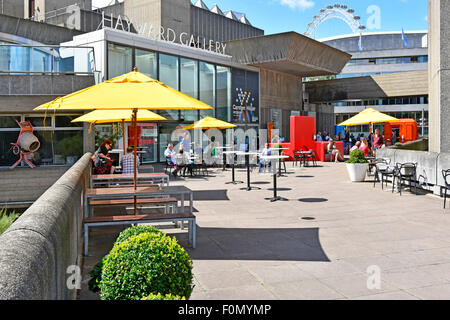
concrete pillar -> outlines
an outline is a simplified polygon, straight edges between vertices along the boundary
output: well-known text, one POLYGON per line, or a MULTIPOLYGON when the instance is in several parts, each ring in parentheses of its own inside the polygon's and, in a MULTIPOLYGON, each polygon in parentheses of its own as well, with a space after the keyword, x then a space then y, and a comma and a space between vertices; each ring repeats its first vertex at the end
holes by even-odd
POLYGON ((450 131, 448 127, 450 120, 450 86, 450 19, 447 18, 450 14, 450 1, 446 0, 428 0, 429 8, 429 42, 429 80, 430 84, 429 89, 429 147, 431 152, 450 152, 450 131))

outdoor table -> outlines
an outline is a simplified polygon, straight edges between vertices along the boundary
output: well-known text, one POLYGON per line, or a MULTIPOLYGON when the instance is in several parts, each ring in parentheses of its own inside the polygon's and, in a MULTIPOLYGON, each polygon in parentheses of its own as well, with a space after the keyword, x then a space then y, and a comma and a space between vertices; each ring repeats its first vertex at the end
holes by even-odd
POLYGON ((302 163, 302 159, 303 161, 303 165, 306 166, 306 158, 304 156, 313 154, 312 153, 312 151, 310 150, 308 151, 295 151, 294 154, 298 154, 303 156, 302 158, 301 156, 300 167, 302 163))
POLYGON ((288 156, 282 156, 272 155, 270 156, 263 156, 260 158, 266 160, 270 160, 273 162, 273 166, 272 164, 273 170, 273 175, 274 193, 274 197, 269 199, 271 202, 280 201, 286 201, 288 200, 277 195, 277 172, 276 165, 277 161, 272 161, 273 160, 279 160, 289 158, 288 156))
MULTIPOLYGON (((224 150, 223 153, 223 171, 226 171, 226 154, 224 150)), ((217 147, 217 149, 225 150, 228 149, 232 149, 232 147, 217 147)))
POLYGON ((153 188, 138 187, 136 190, 133 188, 121 188, 111 189, 107 188, 99 189, 100 188, 86 190, 84 196, 84 217, 87 218, 91 215, 90 205, 89 207, 90 200, 111 200, 124 199, 138 197, 149 197, 153 198, 164 197, 170 197, 179 196, 181 203, 181 213, 185 213, 185 198, 189 199, 189 213, 193 214, 193 191, 185 186, 170 186, 166 187, 163 187, 159 189, 153 188))
MULTIPOLYGON (((289 150, 289 148, 272 148, 272 151, 278 151, 278 156, 282 157, 281 154, 282 150, 289 150)), ((280 177, 285 177, 287 176, 283 176, 281 170, 281 159, 289 158, 290 157, 287 157, 283 158, 279 158, 279 165, 278 172, 279 170, 278 175, 280 177)))
POLYGON ((243 181, 235 181, 235 166, 234 155, 238 154, 240 152, 238 151, 226 151, 222 153, 226 154, 224 155, 228 154, 232 154, 233 155, 232 168, 232 181, 230 182, 225 183, 227 184, 235 184, 233 185, 244 183, 243 181))
POLYGON ((254 189, 259 190, 262 188, 255 187, 251 187, 250 176, 250 165, 249 156, 252 155, 260 155, 260 153, 258 152, 237 152, 237 155, 243 155, 246 157, 247 175, 247 188, 243 188, 240 190, 245 190, 250 191, 254 189))
MULTIPOLYGON (((134 182, 134 174, 129 175, 119 174, 110 174, 108 175, 95 175, 91 176, 91 180, 90 187, 94 188, 99 185, 103 185, 124 184, 122 183, 133 184, 134 182)), ((151 183, 160 182, 164 185, 169 186, 169 180, 170 182, 169 176, 163 173, 146 173, 142 174, 138 174, 137 179, 138 183, 151 183)))

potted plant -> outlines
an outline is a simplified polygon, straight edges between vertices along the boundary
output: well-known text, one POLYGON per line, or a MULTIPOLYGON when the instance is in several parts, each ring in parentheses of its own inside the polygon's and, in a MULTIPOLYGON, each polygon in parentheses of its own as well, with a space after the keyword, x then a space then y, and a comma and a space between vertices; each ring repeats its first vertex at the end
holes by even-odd
POLYGON ((368 161, 365 157, 364 152, 358 149, 351 152, 350 156, 350 160, 346 162, 347 169, 351 182, 365 182, 366 175, 368 168, 368 161))

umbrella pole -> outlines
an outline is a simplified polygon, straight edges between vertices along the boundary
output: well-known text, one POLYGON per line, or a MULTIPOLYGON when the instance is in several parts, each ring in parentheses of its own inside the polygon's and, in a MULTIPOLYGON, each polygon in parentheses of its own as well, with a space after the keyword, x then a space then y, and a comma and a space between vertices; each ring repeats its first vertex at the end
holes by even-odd
MULTIPOLYGON (((137 131, 137 109, 133 109, 132 119, 132 123, 134 132, 134 189, 136 192, 137 188, 137 140, 138 136, 137 131)), ((137 214, 137 198, 138 197, 134 196, 134 212, 136 216, 137 214)))
POLYGON ((126 146, 125 129, 125 121, 126 120, 122 119, 122 126, 123 142, 123 156, 127 155, 126 154, 126 146))

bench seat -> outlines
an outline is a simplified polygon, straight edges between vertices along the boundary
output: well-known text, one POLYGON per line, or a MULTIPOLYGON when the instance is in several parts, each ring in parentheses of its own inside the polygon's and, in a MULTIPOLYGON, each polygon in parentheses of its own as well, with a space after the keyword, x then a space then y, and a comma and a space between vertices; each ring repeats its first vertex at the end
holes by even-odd
MULTIPOLYGON (((97 184, 100 185, 109 185, 105 188, 132 188, 135 186, 132 184, 126 184, 114 183, 108 184, 104 183, 106 184, 97 184)), ((139 184, 136 186, 140 187, 153 188, 159 188, 160 185, 158 184, 139 184)))
MULTIPOLYGON (((102 206, 123 205, 132 205, 135 203, 134 199, 120 199, 118 200, 93 200, 88 203, 92 206, 102 206)), ((178 200, 175 198, 140 198, 136 199, 136 204, 165 204, 178 203, 178 200)))
POLYGON ((174 222, 174 223, 187 221, 189 225, 188 234, 189 242, 195 250, 196 244, 196 219, 195 215, 187 213, 177 213, 169 215, 163 214, 140 215, 118 216, 114 216, 92 217, 83 219, 84 227, 84 235, 85 239, 84 248, 84 253, 86 257, 88 254, 89 227, 115 226, 126 225, 131 225, 140 223, 143 224, 159 222, 174 222))

